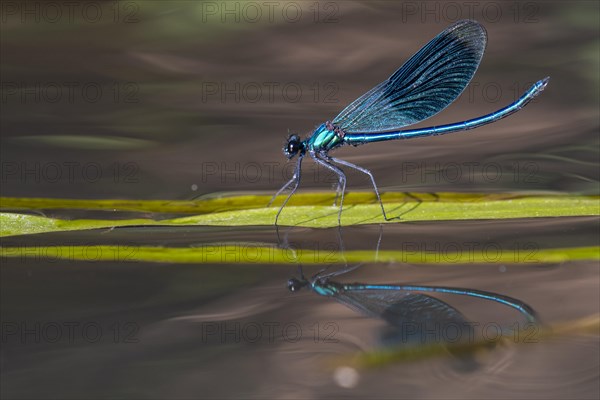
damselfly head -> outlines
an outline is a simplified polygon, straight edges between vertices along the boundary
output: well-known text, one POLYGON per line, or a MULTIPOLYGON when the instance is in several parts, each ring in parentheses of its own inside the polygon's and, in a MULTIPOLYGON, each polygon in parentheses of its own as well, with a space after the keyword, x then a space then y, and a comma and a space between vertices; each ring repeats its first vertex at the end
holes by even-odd
POLYGON ((291 292, 295 292, 299 291, 302 287, 306 286, 309 283, 306 281, 302 281, 296 278, 290 278, 287 284, 288 288, 291 292))
POLYGON ((298 135, 292 134, 288 138, 286 143, 283 148, 283 152, 285 156, 289 159, 293 158, 298 152, 303 152, 304 145, 298 135))

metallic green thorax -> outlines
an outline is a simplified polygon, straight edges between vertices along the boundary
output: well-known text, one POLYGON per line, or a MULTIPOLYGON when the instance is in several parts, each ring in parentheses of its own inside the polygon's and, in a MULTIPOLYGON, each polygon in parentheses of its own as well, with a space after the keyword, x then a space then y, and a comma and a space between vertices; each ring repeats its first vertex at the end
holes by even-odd
POLYGON ((310 138, 305 142, 306 148, 310 151, 314 151, 318 152, 323 151, 327 152, 328 151, 343 144, 342 138, 332 130, 327 129, 326 124, 321 124, 314 132, 310 138))
POLYGON ((310 284, 313 290, 320 295, 325 296, 334 296, 341 292, 343 292, 345 289, 344 285, 334 282, 327 280, 315 280, 310 284))

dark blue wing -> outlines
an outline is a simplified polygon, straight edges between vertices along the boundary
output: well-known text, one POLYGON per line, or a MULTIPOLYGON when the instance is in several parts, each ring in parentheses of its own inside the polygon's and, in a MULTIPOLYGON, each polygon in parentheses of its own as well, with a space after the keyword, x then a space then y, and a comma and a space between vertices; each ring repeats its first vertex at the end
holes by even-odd
POLYGON ((445 323, 459 319, 464 319, 461 313, 443 301, 427 295, 393 290, 348 290, 334 295, 335 299, 349 307, 368 316, 382 318, 392 325, 398 325, 412 323, 416 324, 426 321, 432 321, 440 323, 445 323))
POLYGON ((349 105, 332 122, 346 133, 371 133, 395 130, 416 123, 432 116, 445 108, 459 96, 470 81, 478 67, 486 47, 487 37, 485 29, 476 21, 464 20, 454 24, 439 34, 411 58, 389 78, 372 89, 349 105))
POLYGON ((473 337, 472 327, 460 311, 441 300, 427 295, 393 290, 347 290, 333 295, 335 299, 352 309, 368 316, 381 318, 388 323, 388 329, 383 329, 382 341, 387 345, 423 344, 432 341, 438 344, 445 341, 465 340, 473 337), (444 332, 452 331, 453 337, 445 337, 444 332))

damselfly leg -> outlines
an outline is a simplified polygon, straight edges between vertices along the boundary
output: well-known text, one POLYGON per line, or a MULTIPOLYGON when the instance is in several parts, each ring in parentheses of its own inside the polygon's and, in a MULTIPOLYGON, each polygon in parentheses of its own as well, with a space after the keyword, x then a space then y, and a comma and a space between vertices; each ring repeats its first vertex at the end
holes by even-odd
POLYGON ((388 218, 385 211, 381 198, 377 185, 371 172, 367 169, 341 159, 330 157, 328 155, 328 160, 348 167, 359 171, 369 176, 373 186, 385 220, 388 221, 399 217, 388 218))
POLYGON ((277 197, 280 194, 289 188, 293 184, 295 185, 287 197, 278 211, 276 217, 275 221, 275 225, 277 225, 278 219, 283 209, 291 197, 296 191, 298 189, 301 178, 301 165, 303 157, 300 153, 293 176, 275 195, 274 195, 268 204, 269 207, 277 197))
POLYGON ((341 225, 341 215, 343 207, 344 196, 346 187, 346 183, 347 179, 343 171, 339 168, 335 166, 328 162, 328 157, 325 155, 319 155, 319 153, 310 153, 311 157, 318 163, 322 165, 333 172, 338 176, 338 184, 341 189, 341 193, 339 209, 338 214, 338 225, 341 225))

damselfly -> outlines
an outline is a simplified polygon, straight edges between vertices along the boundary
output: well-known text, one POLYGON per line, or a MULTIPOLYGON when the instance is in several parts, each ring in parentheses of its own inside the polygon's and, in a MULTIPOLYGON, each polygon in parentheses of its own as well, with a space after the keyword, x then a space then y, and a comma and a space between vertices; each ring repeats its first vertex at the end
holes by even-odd
POLYGON ((520 300, 507 296, 491 292, 472 289, 437 286, 354 283, 348 284, 334 282, 331 278, 348 272, 359 267, 355 266, 327 274, 323 270, 308 279, 300 271, 300 279, 292 278, 288 280, 288 289, 295 293, 303 287, 308 287, 320 295, 330 297, 351 308, 364 314, 375 317, 384 317, 384 314, 390 310, 390 306, 395 305, 394 315, 400 319, 405 319, 409 316, 426 314, 431 318, 447 318, 448 311, 453 309, 440 300, 425 294, 430 293, 449 294, 467 296, 491 301, 511 307, 517 310, 524 316, 528 323, 538 324, 539 320, 533 308, 520 300))
POLYGON ((379 191, 372 174, 369 170, 346 161, 328 156, 328 152, 343 145, 358 145, 382 141, 439 135, 476 128, 499 120, 518 111, 543 91, 548 82, 549 76, 537 82, 515 102, 495 112, 473 119, 445 125, 417 129, 401 130, 405 126, 413 125, 438 113, 454 101, 466 87, 478 68, 486 46, 487 36, 483 26, 472 20, 463 20, 452 25, 435 37, 386 80, 373 88, 346 107, 337 117, 318 126, 311 136, 303 140, 295 134, 289 136, 283 150, 285 156, 289 159, 299 155, 293 176, 274 196, 269 205, 284 191, 291 188, 291 192, 284 201, 276 216, 275 224, 288 201, 298 188, 301 180, 301 163, 307 153, 314 161, 335 173, 339 177, 335 201, 340 196, 338 219, 340 225, 347 177, 337 165, 349 167, 365 174, 370 178, 385 219, 389 220, 384 209, 379 191))

